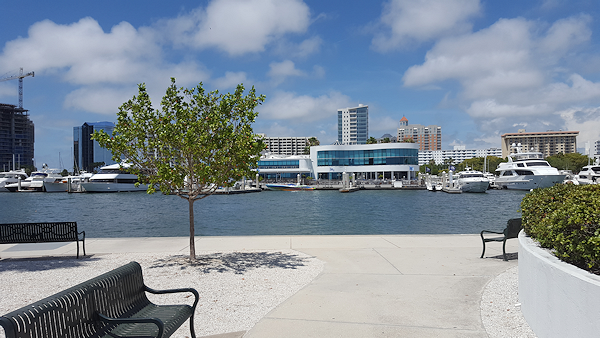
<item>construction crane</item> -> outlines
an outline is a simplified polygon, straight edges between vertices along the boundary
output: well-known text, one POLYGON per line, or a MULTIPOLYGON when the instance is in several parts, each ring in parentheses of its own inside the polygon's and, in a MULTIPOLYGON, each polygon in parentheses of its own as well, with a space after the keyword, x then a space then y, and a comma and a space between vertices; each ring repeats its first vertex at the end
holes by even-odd
POLYGON ((19 81, 18 93, 19 103, 19 108, 23 109, 23 78, 30 76, 34 77, 34 72, 29 72, 25 74, 24 75, 23 68, 20 68, 19 74, 17 75, 10 76, 5 78, 0 78, 0 82, 6 81, 14 79, 18 79, 19 81))

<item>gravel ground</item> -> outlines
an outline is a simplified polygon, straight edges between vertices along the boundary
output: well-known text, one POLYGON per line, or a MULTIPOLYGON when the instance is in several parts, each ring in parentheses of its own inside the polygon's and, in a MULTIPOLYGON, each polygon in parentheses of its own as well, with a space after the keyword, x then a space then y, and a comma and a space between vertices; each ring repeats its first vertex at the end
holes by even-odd
POLYGON ((488 284, 485 288, 482 296, 481 305, 481 314, 483 324, 490 338, 536 338, 536 336, 530 328, 522 314, 518 297, 518 266, 509 269, 492 280, 488 284))
MULTIPOLYGON (((278 251, 198 252, 198 263, 190 264, 186 257, 161 254, 119 254, 97 255, 81 259, 69 258, 10 259, 0 260, 0 314, 4 314, 87 280, 131 261, 136 261, 142 265, 145 282, 150 288, 161 289, 193 287, 201 294, 195 317, 196 335, 201 336, 248 330, 272 309, 309 283, 322 271, 324 263, 316 258, 291 250, 278 251)), ((496 277, 485 287, 481 302, 481 315, 483 324, 490 338, 536 337, 522 316, 518 299, 518 267, 513 267, 496 277)), ((185 294, 149 295, 150 300, 158 304, 171 304, 192 303, 194 299, 185 294)), ((189 326, 187 321, 172 337, 189 337, 189 326)), ((4 332, 0 327, 0 338, 4 338, 4 332)))
MULTIPOLYGON (((201 296, 195 314, 195 331, 198 336, 248 330, 272 309, 305 286, 322 271, 324 263, 316 258, 291 250, 276 251, 220 252, 197 252, 198 262, 191 266, 186 257, 161 254, 119 254, 97 255, 77 260, 73 258, 8 259, 0 261, 0 314, 4 314, 51 295, 132 261, 136 261, 142 265, 145 284, 154 289, 166 289, 188 287, 195 288, 201 296)), ((158 304, 191 304, 194 299, 187 294, 149 295, 150 300, 158 304)), ((172 337, 189 337, 189 322, 186 322, 172 337)), ((4 332, 0 327, 0 337, 4 338, 4 332)))

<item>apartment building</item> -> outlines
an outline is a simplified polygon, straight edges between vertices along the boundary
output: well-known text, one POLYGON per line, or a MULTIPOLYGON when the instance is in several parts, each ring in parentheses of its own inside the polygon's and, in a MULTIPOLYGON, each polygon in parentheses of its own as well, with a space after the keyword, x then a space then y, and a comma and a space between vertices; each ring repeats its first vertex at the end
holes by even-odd
POLYGON ((305 150, 309 143, 309 139, 312 137, 268 137, 264 134, 259 134, 262 138, 262 139, 266 146, 266 152, 270 152, 271 154, 288 155, 301 155, 305 154, 305 150))
POLYGON ((512 144, 521 144, 523 151, 532 151, 542 153, 544 157, 555 155, 561 153, 565 154, 577 152, 577 141, 578 131, 557 131, 535 132, 527 132, 522 128, 516 133, 508 133, 501 136, 502 157, 505 158, 511 153, 515 153, 516 149, 512 148, 512 144))
POLYGON ((468 149, 464 146, 454 146, 454 150, 419 151, 418 158, 419 165, 423 165, 428 164, 432 159, 437 164, 443 164, 445 160, 452 159, 452 164, 457 164, 462 162, 467 159, 489 156, 502 157, 502 151, 500 148, 478 149, 468 149))
POLYGON ((419 144, 419 151, 437 151, 442 149, 442 130, 440 126, 434 125, 425 126, 418 124, 408 124, 408 118, 404 117, 400 120, 397 135, 397 142, 402 142, 408 139, 412 139, 415 143, 419 144))
POLYGON ((368 105, 359 104, 358 107, 338 109, 338 142, 343 145, 347 145, 366 144, 368 137, 368 105))

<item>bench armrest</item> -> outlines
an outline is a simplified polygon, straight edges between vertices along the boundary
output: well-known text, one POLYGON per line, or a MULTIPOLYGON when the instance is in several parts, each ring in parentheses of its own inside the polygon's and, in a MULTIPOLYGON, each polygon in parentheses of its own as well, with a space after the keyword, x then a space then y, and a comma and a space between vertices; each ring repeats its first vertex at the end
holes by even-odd
POLYGON ((148 323, 155 324, 158 328, 157 338, 161 338, 163 336, 164 328, 164 323, 160 319, 156 318, 111 318, 98 313, 98 315, 102 321, 113 324, 141 323, 148 323))
POLYGON ((169 289, 165 290, 157 290, 150 288, 147 286, 145 286, 145 291, 155 294, 165 294, 172 293, 189 292, 195 295, 195 299, 192 307, 195 311, 196 306, 199 301, 199 294, 196 289, 190 288, 169 289))

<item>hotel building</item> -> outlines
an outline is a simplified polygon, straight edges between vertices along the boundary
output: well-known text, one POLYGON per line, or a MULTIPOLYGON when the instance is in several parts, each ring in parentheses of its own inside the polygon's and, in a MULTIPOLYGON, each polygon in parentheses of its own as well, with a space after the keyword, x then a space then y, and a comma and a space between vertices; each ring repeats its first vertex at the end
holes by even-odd
POLYGON ((565 154, 577 152, 577 145, 576 138, 580 132, 576 131, 562 131, 532 132, 528 133, 523 128, 516 133, 508 133, 501 136, 502 157, 505 158, 511 153, 515 153, 516 149, 511 148, 512 144, 521 144, 523 151, 532 151, 542 153, 544 157, 555 155, 561 153, 565 154))
POLYGON ((368 106, 360 104, 358 107, 342 109, 338 109, 338 142, 343 145, 347 145, 366 144, 368 137, 368 106))
POLYGON ((26 165, 30 166, 34 165, 34 124, 29 118, 28 110, 23 109, 11 104, 0 104, 0 170, 5 171, 13 168, 19 168, 26 165))
POLYGON ((442 131, 441 127, 434 125, 425 126, 418 124, 408 124, 408 119, 404 116, 400 121, 397 136, 397 142, 403 142, 404 140, 411 139, 419 145, 419 151, 433 151, 442 149, 442 131))
POLYGON ((73 128, 73 141, 74 163, 75 169, 84 170, 91 173, 94 170, 92 164, 102 162, 106 165, 117 163, 112 160, 112 153, 107 149, 100 147, 97 141, 92 140, 91 137, 92 133, 96 130, 103 130, 110 135, 112 135, 115 125, 111 122, 101 122, 89 123, 85 122, 82 126, 73 128))

